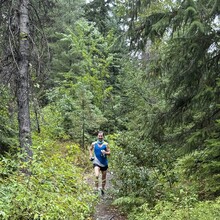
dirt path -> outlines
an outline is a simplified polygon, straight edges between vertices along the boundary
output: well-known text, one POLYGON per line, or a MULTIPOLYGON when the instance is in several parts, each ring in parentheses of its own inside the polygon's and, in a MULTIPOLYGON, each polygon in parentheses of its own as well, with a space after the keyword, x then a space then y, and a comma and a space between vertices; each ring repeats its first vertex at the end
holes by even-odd
POLYGON ((127 220, 127 218, 125 214, 120 212, 116 207, 112 205, 113 200, 111 192, 112 187, 111 182, 112 177, 113 179, 113 173, 112 175, 109 171, 107 174, 106 192, 102 197, 100 193, 100 199, 98 203, 95 208, 96 211, 92 217, 92 220, 127 220))

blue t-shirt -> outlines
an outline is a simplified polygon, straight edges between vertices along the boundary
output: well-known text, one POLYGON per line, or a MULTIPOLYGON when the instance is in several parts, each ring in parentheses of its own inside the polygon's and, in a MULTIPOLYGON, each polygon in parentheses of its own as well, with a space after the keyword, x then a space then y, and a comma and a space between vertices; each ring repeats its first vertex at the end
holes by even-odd
POLYGON ((94 154, 95 158, 93 162, 93 164, 96 164, 102 167, 104 167, 108 165, 107 155, 103 155, 101 151, 102 150, 108 151, 107 150, 107 142, 103 142, 102 144, 98 144, 98 142, 94 142, 94 154))

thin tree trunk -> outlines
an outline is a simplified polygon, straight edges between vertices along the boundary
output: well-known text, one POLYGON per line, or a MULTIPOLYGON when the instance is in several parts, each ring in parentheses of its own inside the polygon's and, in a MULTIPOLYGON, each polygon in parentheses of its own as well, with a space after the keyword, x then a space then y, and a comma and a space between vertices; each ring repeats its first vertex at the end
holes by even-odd
POLYGON ((82 148, 85 149, 85 101, 83 96, 82 105, 82 109, 83 115, 82 122, 83 120, 82 129, 82 148))
POLYGON ((20 35, 19 44, 19 53, 18 68, 19 66, 17 81, 18 90, 17 91, 18 112, 19 132, 19 136, 20 146, 22 151, 25 155, 25 161, 29 161, 32 157, 33 154, 31 148, 32 143, 31 136, 31 125, 30 121, 29 102, 29 82, 28 71, 30 51, 29 44, 29 19, 28 10, 29 0, 20 0, 20 17, 19 24, 20 32, 19 30, 20 35))

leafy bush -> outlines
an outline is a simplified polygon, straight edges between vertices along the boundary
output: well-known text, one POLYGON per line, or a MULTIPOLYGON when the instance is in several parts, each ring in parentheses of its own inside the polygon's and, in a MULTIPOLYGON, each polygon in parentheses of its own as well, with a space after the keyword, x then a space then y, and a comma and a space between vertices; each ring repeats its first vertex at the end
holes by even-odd
MULTIPOLYGON (((210 140, 209 145, 209 149, 197 151, 177 157, 175 161, 170 155, 170 151, 172 154, 172 148, 168 150, 164 147, 159 154, 155 145, 150 155, 148 146, 144 149, 140 141, 138 147, 133 143, 131 147, 131 142, 123 143, 125 147, 115 146, 116 141, 113 140, 111 144, 112 154, 111 160, 115 173, 115 184, 117 191, 115 192, 118 198, 113 203, 120 206, 129 214, 129 219, 136 220, 142 220, 153 219, 157 220, 168 219, 187 219, 191 220, 202 219, 219 219, 219 212, 220 204, 219 199, 211 201, 201 201, 201 199, 213 198, 214 193, 217 194, 219 187, 219 182, 217 181, 219 166, 217 159, 213 160, 213 156, 219 155, 219 143, 215 140, 210 140), (139 155, 140 151, 144 153, 148 152, 148 157, 144 158, 139 155)), ((117 137, 111 137, 116 140, 117 137)))
POLYGON ((218 158, 219 156, 219 141, 214 140, 216 141, 212 141, 212 145, 208 146, 205 150, 195 151, 190 154, 188 154, 181 158, 179 158, 175 166, 174 172, 178 173, 179 185, 182 185, 187 180, 190 187, 194 187, 194 191, 199 195, 200 200, 208 199, 212 199, 219 196, 220 192, 220 185, 219 181, 220 175, 220 163, 218 158))
POLYGON ((166 201, 162 201, 158 202, 156 206, 153 208, 149 208, 148 204, 145 204, 138 208, 132 213, 130 214, 129 219, 134 220, 177 220, 175 219, 182 220, 186 220, 184 219, 193 220, 208 220, 219 219, 220 217, 220 198, 219 198, 215 201, 196 202, 193 206, 178 206, 173 203, 166 201))
MULTIPOLYGON (((40 139, 38 138, 46 140, 51 139, 62 139, 64 140, 69 138, 69 137, 65 132, 64 128, 62 126, 63 120, 63 116, 60 111, 58 107, 54 105, 51 105, 47 106, 42 109, 41 110, 40 119, 39 117, 40 128, 41 132, 40 132, 40 136, 38 136, 39 134, 33 136, 35 137, 33 138, 40 139)), ((37 130, 38 129, 34 128, 34 124, 31 126, 35 129, 33 130, 37 130)))
POLYGON ((97 200, 96 196, 91 193, 92 191, 84 179, 82 169, 74 164, 82 154, 78 146, 70 143, 61 145, 50 141, 42 141, 41 144, 34 147, 34 156, 33 161, 29 164, 21 163, 17 158, 5 157, 1 157, 1 177, 3 173, 5 175, 1 178, 0 193, 0 219, 23 219, 66 219, 81 220, 85 219, 93 212, 94 202, 97 200), (23 174, 19 171, 23 166, 27 166, 31 174, 27 175, 23 174))

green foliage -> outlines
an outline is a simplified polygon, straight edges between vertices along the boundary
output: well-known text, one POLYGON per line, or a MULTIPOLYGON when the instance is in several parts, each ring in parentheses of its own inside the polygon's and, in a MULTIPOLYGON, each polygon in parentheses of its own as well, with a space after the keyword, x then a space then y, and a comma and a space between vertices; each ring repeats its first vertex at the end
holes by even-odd
MULTIPOLYGON (((50 22, 56 22, 47 30, 51 56, 51 70, 46 84, 41 76, 42 66, 37 64, 39 60, 31 60, 30 71, 33 81, 33 96, 37 95, 44 108, 39 109, 40 136, 33 133, 34 143, 33 150, 35 154, 31 164, 23 164, 20 160, 20 156, 14 157, 8 153, 1 158, 0 167, 1 182, 0 191, 0 216, 4 219, 68 219, 69 215, 76 219, 86 219, 92 211, 95 198, 90 194, 82 176, 84 171, 80 167, 86 168, 88 164, 82 155, 87 154, 69 142, 70 138, 84 146, 91 141, 91 135, 100 128, 110 132, 121 131, 112 136, 108 136, 112 153, 110 160, 113 172, 116 199, 114 203, 123 207, 129 214, 129 219, 219 219, 220 172, 219 153, 219 21, 219 0, 204 1, 200 0, 174 1, 170 0, 158 1, 131 0, 125 1, 112 1, 94 0, 85 6, 86 13, 83 19, 78 19, 83 13, 82 1, 68 1, 60 0, 55 2, 59 7, 50 12, 50 22), (29 167, 31 176, 23 176, 18 170, 29 167), (132 52, 128 55, 127 44, 131 43, 132 52), (121 29, 128 29, 128 35, 122 35, 121 29), (47 94, 41 91, 46 87, 47 94), (58 144, 57 140, 67 141, 58 144)), ((14 128, 16 124, 12 123, 8 109, 11 98, 5 89, 1 89, 0 126, 0 144, 14 146, 14 128)), ((34 48, 33 54, 40 59, 45 57, 45 49, 43 45, 39 53, 34 48)), ((42 9, 40 16, 44 25, 47 23, 42 9)), ((0 17, 7 20, 3 12, 0 8, 0 17)), ((39 31, 35 38, 44 39, 39 31)), ((37 101, 33 97, 33 108, 37 101)), ((45 6, 50 1, 46 1, 41 6, 45 6)), ((1 33, 5 30, 1 24, 1 33)), ((34 131, 36 124, 31 124, 34 131)), ((0 44, 4 44, 3 37, 0 44)), ((1 46, 0 51, 5 51, 1 46)))
POLYGON ((14 114, 12 98, 10 95, 9 91, 6 87, 2 86, 0 88, 0 98, 1 102, 0 109, 0 152, 13 150, 12 147, 16 145, 18 140, 17 139, 17 130, 16 132, 17 122, 16 123, 15 118, 16 116, 14 114))
POLYGON ((211 2, 197 1, 162 1, 147 2, 145 8, 143 1, 128 1, 122 7, 126 7, 122 12, 130 11, 126 15, 129 22, 129 38, 136 51, 139 47, 142 51, 137 51, 138 66, 135 61, 135 54, 131 63, 123 61, 122 73, 119 78, 122 90, 120 102, 120 110, 125 114, 121 118, 127 130, 117 137, 116 155, 113 160, 113 165, 116 171, 115 182, 119 198, 118 203, 133 211, 129 219, 199 219, 203 212, 199 205, 204 207, 209 219, 214 219, 219 217, 218 213, 213 212, 214 208, 209 208, 204 200, 213 199, 210 203, 214 207, 218 207, 218 200, 214 201, 219 195, 219 146, 219 125, 215 123, 219 118, 219 92, 218 77, 219 69, 216 58, 219 54, 219 50, 216 23, 217 12, 214 16, 204 16, 205 9, 212 10, 211 2), (143 209, 139 209, 135 199, 140 197, 144 200, 143 209))
MULTIPOLYGON (((209 50, 215 39, 214 35, 209 35, 209 30, 215 31, 210 20, 199 16, 186 15, 187 19, 183 22, 184 18, 177 14, 181 12, 181 8, 177 13, 176 18, 181 19, 182 23, 179 23, 178 31, 172 28, 172 20, 168 25, 173 31, 172 35, 168 34, 163 38, 164 42, 157 45, 160 48, 155 59, 151 61, 154 73, 156 70, 162 77, 162 82, 159 90, 165 93, 165 97, 161 97, 165 102, 165 107, 160 107, 152 127, 150 127, 150 132, 152 137, 156 142, 157 131, 163 128, 163 133, 161 133, 161 138, 168 141, 173 146, 181 146, 187 151, 204 147, 204 142, 211 134, 215 128, 214 120, 218 118, 217 95, 219 89, 216 83, 218 72, 214 57, 216 52, 209 50), (202 38, 204 43, 199 43, 202 38), (209 65, 214 62, 212 66, 209 65)), ((198 13, 201 13, 200 5, 196 3, 191 3, 187 1, 183 6, 189 9, 193 7, 198 13)))
MULTIPOLYGON (((69 138, 64 129, 62 125, 64 119, 62 113, 56 105, 49 105, 41 109, 41 111, 39 119, 41 130, 40 134, 42 138, 49 139, 63 139, 65 140, 69 138)), ((35 134, 32 135, 36 136, 35 134)))
POLYGON ((114 199, 113 205, 121 206, 126 211, 130 211, 135 207, 137 207, 143 205, 144 201, 145 200, 141 197, 139 198, 137 197, 128 196, 126 197, 120 197, 115 200, 114 199))
POLYGON ((53 60, 53 66, 57 69, 56 80, 59 84, 47 94, 50 102, 55 102, 63 118, 62 126, 65 133, 83 146, 85 143, 90 141, 90 134, 99 129, 102 128, 108 129, 107 125, 108 121, 105 116, 106 115, 112 118, 112 114, 108 107, 106 107, 112 99, 113 87, 110 82, 114 80, 110 70, 115 64, 114 56, 111 51, 115 43, 114 35, 112 31, 106 34, 105 38, 94 25, 88 22, 84 19, 80 19, 75 24, 74 29, 68 29, 68 33, 59 34, 60 39, 59 44, 62 48, 62 53, 57 55, 58 59, 55 56, 53 60))
MULTIPOLYGON (((151 172, 147 166, 146 159, 147 151, 144 152, 144 147, 140 144, 138 149, 134 143, 133 148, 127 145, 127 140, 124 139, 122 143, 126 145, 126 148, 118 147, 115 142, 111 143, 110 141, 112 155, 111 160, 111 165, 115 173, 115 177, 112 181, 115 189, 117 189, 115 192, 120 201, 124 204, 127 202, 126 198, 134 199, 134 201, 129 204, 131 205, 137 205, 135 199, 133 198, 138 198, 139 203, 143 199, 152 202, 154 199, 154 182, 149 179, 150 173, 151 172), (136 171, 138 167, 138 172, 136 171)), ((117 136, 117 143, 121 142, 120 136, 117 136)))
MULTIPOLYGON (((111 131, 118 128, 115 125, 115 118, 113 115, 114 105, 117 105, 117 100, 114 95, 116 91, 120 90, 117 80, 117 76, 119 72, 121 60, 121 56, 126 52, 123 49, 127 47, 119 34, 121 32, 121 28, 118 24, 118 18, 113 15, 114 4, 102 1, 93 1, 80 8, 76 13, 76 16, 83 9, 85 9, 85 17, 72 21, 72 16, 69 15, 72 22, 68 25, 66 24, 64 29, 55 32, 57 41, 56 44, 51 44, 52 49, 57 51, 52 58, 52 69, 53 73, 51 83, 57 88, 59 88, 59 92, 67 94, 71 96, 68 100, 73 100, 72 106, 81 101, 75 94, 76 89, 83 86, 86 94, 90 94, 89 96, 95 110, 94 113, 97 112, 96 118, 102 118, 104 123, 96 123, 102 130, 111 131), (101 15, 102 19, 98 19, 101 15)), ((69 126, 76 127, 72 123, 71 118, 75 117, 76 114, 69 117, 66 121, 68 125, 66 130, 68 130, 69 126)), ((88 128, 85 132, 86 137, 90 135, 87 133, 93 133, 98 128, 94 127, 92 129, 88 128)), ((62 5, 71 5, 64 13, 66 18, 69 16, 65 13, 75 4, 62 2, 62 5)), ((90 126, 94 120, 90 119, 85 127, 90 126)), ((74 137, 78 136, 79 130, 78 126, 76 134, 74 137)), ((79 116, 76 117, 77 124, 79 124, 79 116)), ((75 133, 72 129, 70 137, 74 133, 75 133)))
POLYGON ((148 204, 145 204, 138 208, 130 215, 128 219, 141 220, 153 220, 151 219, 158 220, 169 220, 179 219, 182 220, 186 219, 195 220, 199 219, 204 220, 206 220, 219 219, 220 215, 220 204, 219 199, 216 199, 216 201, 197 202, 192 206, 175 206, 173 203, 169 202, 160 201, 153 209, 149 208, 148 204))
POLYGON ((106 1, 100 0, 93 0, 84 5, 85 13, 85 18, 90 22, 94 23, 100 32, 101 33, 105 36, 111 29, 114 25, 116 19, 117 21, 117 17, 115 16, 114 15, 114 8, 115 1, 113 0, 106 1))
MULTIPOLYGON (((207 151, 198 151, 183 157, 174 163, 170 158, 171 154, 167 150, 163 150, 164 155, 154 152, 154 164, 149 152, 145 155, 146 161, 141 160, 142 165, 137 163, 137 158, 140 159, 139 150, 144 154, 140 141, 138 149, 132 141, 133 149, 129 148, 124 138, 123 138, 126 149, 115 146, 111 142, 112 148, 112 153, 113 157, 111 160, 114 170, 116 171, 115 176, 116 179, 114 183, 116 186, 118 199, 116 199, 114 203, 120 206, 129 213, 129 219, 196 219, 219 219, 218 209, 220 208, 218 200, 200 202, 199 200, 207 198, 207 196, 215 194, 219 190, 218 172, 218 162, 213 163, 213 155, 218 155, 219 148, 217 148, 217 141, 214 149, 214 140, 210 140, 212 147, 207 151), (145 179, 142 180, 141 175, 144 163, 147 173, 144 174, 145 179), (150 195, 144 193, 146 189, 150 195), (140 185, 140 181, 143 181, 143 186, 140 185), (128 187, 130 182, 130 188, 128 187)), ((116 136, 115 140, 119 141, 120 137, 116 136)), ((145 147, 145 151, 149 150, 145 147)))
POLYGON ((192 153, 185 156, 178 161, 177 166, 181 170, 180 177, 190 179, 191 185, 195 187, 195 191, 199 194, 200 199, 208 199, 206 198, 212 199, 219 195, 220 191, 220 186, 219 182, 220 174, 219 176, 220 171, 219 154, 220 153, 219 148, 219 139, 211 139, 207 141, 207 146, 204 150, 196 151, 192 153))
POLYGON ((62 144, 38 139, 37 144, 33 146, 34 154, 33 161, 29 165, 21 163, 17 160, 12 158, 10 154, 8 158, 4 157, 1 158, 1 176, 10 173, 10 175, 1 179, 0 192, 1 196, 0 201, 0 219, 77 219, 85 219, 92 213, 96 199, 96 198, 91 192, 90 188, 83 178, 83 170, 76 165, 79 157, 83 157, 79 146, 70 143, 66 144, 62 144), (19 170, 25 165, 28 165, 31 174, 29 175, 22 174, 19 170), (11 166, 15 167, 13 171, 11 171, 11 166))
POLYGON ((103 100, 105 99, 106 89, 109 89, 105 79, 109 78, 109 72, 108 68, 113 58, 109 51, 112 45, 113 35, 112 37, 108 36, 105 38, 110 40, 107 42, 105 39, 93 25, 82 19, 77 22, 73 31, 70 30, 70 34, 64 34, 62 40, 63 41, 68 41, 70 49, 67 53, 71 56, 77 57, 78 62, 72 64, 69 72, 65 74, 65 79, 72 78, 76 80, 76 82, 81 82, 89 86, 90 90, 94 96, 94 101, 98 108, 103 109, 103 100))

